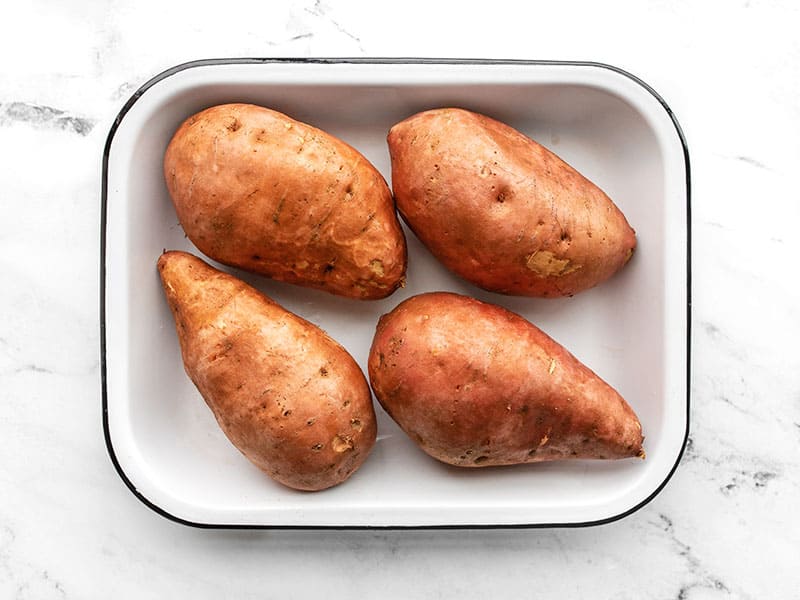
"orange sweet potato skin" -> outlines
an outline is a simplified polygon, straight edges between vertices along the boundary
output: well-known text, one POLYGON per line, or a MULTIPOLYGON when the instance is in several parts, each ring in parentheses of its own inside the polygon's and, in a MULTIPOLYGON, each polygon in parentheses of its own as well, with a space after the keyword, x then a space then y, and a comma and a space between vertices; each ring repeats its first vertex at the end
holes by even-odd
POLYGON ((641 424, 626 400, 574 356, 525 319, 498 306, 450 293, 428 293, 409 298, 379 320, 368 361, 370 383, 382 407, 425 452, 443 462, 464 467, 504 465, 568 458, 621 458, 643 455, 641 424))
POLYGON ((317 327, 285 309, 242 281, 215 269, 190 254, 172 251, 160 256, 158 266, 168 303, 175 319, 185 370, 202 395, 227 437, 252 462, 274 479, 291 488, 310 491, 328 488, 345 480, 363 463, 375 443, 377 425, 369 387, 361 370, 347 351, 317 327))
POLYGON ((384 298, 404 283, 406 266, 406 245, 389 188, 380 173, 360 153, 342 141, 318 129, 266 108, 245 104, 226 104, 209 108, 187 119, 172 137, 164 157, 164 171, 167 187, 186 235, 208 258, 279 280, 358 299, 384 298))
POLYGON ((392 185, 398 208, 409 227, 439 260, 454 273, 487 290, 512 295, 548 297, 570 296, 608 279, 628 261, 636 245, 635 234, 622 213, 602 191, 556 155, 509 126, 483 115, 457 108, 446 108, 421 112, 393 126, 388 135, 392 166, 392 185))

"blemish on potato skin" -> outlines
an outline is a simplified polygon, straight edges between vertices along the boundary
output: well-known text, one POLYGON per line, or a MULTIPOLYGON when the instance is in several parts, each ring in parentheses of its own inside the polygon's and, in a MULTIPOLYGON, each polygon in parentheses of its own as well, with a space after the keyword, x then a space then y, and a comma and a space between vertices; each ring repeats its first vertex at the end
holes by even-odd
POLYGON ((352 437, 348 435, 337 434, 333 439, 331 443, 334 451, 338 453, 342 453, 354 449, 354 443, 352 437))
POLYGON ((218 233, 222 234, 222 232, 230 232, 233 228, 233 223, 226 219, 222 218, 218 218, 211 221, 210 225, 213 230, 218 233))
POLYGON ((278 205, 273 213, 272 218, 273 223, 279 224, 279 220, 280 214, 283 209, 285 201, 285 197, 282 197, 279 202, 278 205))
POLYGON ((583 265, 574 264, 568 259, 557 258, 554 253, 546 250, 538 250, 524 257, 526 268, 540 276, 547 277, 554 276, 558 277, 566 275, 581 269, 583 265))
POLYGON ((403 345, 404 341, 403 337, 392 336, 389 341, 389 348, 390 354, 398 354, 402 345, 403 345))
POLYGON ((384 268, 383 262, 379 259, 374 259, 370 261, 369 266, 370 270, 378 277, 383 277, 385 273, 384 268))
POLYGON ((238 131, 241 127, 241 122, 235 117, 231 117, 231 119, 226 125, 226 129, 229 131, 234 132, 238 131))
POLYGON ((374 212, 370 212, 367 217, 367 221, 362 228, 361 227, 360 233, 362 233, 366 232, 368 228, 369 228, 376 216, 374 212))

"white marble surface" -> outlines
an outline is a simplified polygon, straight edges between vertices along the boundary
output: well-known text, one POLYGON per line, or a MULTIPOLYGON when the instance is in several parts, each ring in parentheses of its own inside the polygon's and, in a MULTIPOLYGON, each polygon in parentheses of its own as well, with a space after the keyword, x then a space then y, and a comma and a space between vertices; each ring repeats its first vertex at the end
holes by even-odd
POLYGON ((800 326, 800 287, 796 275, 800 200, 790 178, 800 162, 800 13, 795 2, 712 2, 668 1, 604 3, 568 1, 519 9, 514 2, 462 3, 251 2, 218 4, 116 1, 34 2, 6 3, 0 11, 0 223, 0 446, 0 598, 284 597, 411 597, 738 598, 790 598, 799 596, 800 501, 800 362, 796 342, 800 326), (347 55, 580 59, 612 63, 642 77, 664 96, 678 116, 690 145, 693 174, 694 279, 691 441, 682 464, 664 491, 646 507, 622 521, 590 529, 390 532, 203 531, 174 524, 147 510, 122 484, 107 457, 102 435, 99 366, 98 292, 100 159, 107 126, 128 95, 151 76, 174 64, 207 56, 343 56, 347 55))

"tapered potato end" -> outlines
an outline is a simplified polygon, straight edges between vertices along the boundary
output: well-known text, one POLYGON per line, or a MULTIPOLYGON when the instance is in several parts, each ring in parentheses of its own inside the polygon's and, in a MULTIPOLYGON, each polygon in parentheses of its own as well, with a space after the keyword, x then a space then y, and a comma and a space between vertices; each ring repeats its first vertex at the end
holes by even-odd
MULTIPOLYGON (((180 251, 166 251, 159 257, 157 265, 166 297, 176 323, 179 335, 188 330, 195 330, 211 322, 230 299, 245 288, 250 288, 244 282, 219 271, 191 254, 180 251)), ((272 302, 264 296, 264 302, 272 302)))

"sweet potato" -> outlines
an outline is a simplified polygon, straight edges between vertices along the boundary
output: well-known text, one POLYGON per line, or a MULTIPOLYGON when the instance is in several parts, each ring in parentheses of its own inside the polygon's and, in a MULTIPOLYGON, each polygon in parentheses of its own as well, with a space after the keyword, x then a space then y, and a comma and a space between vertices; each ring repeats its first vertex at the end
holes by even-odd
POLYGON ((641 426, 633 410, 618 393, 559 344, 523 318, 503 308, 460 295, 440 292, 413 296, 379 320, 368 361, 369 377, 374 393, 385 410, 424 451, 440 461, 459 466, 478 467, 575 458, 616 459, 643 455, 641 426))
POLYGON ((302 285, 357 299, 385 298, 403 284, 406 270, 406 245, 390 191, 381 174, 355 149, 327 133, 267 108, 244 104, 229 104, 211 107, 187 119, 175 133, 164 155, 164 171, 167 187, 184 232, 200 251, 214 260, 286 282, 302 285))
POLYGON ((421 112, 391 127, 388 137, 392 166, 392 185, 400 214, 422 242, 451 271, 482 288, 503 294, 548 297, 570 296, 606 280, 626 263, 636 247, 635 233, 623 215, 606 194, 553 153, 511 127, 486 116, 460 109, 448 108, 421 112))
POLYGON ((343 482, 363 463, 375 442, 377 425, 369 388, 361 370, 347 351, 316 326, 288 311, 239 279, 215 269, 190 254, 175 251, 162 254, 157 263, 168 303, 174 317, 185 369, 231 442, 252 462, 275 480, 289 487, 302 490, 320 490, 343 482))

